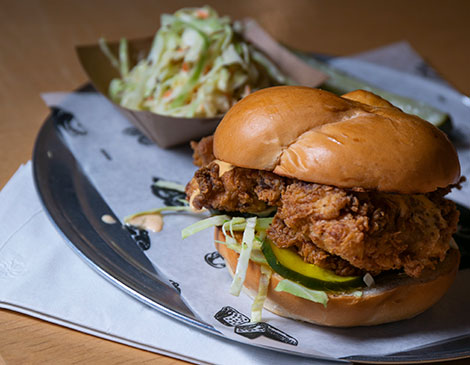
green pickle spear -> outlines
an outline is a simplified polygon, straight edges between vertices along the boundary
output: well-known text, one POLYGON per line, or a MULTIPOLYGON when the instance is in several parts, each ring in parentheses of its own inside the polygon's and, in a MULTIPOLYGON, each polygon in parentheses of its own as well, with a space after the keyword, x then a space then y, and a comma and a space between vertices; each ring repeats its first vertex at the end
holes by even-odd
POLYGON ((341 291, 363 287, 364 283, 361 276, 340 276, 335 274, 331 271, 321 268, 313 264, 306 263, 297 253, 290 249, 283 249, 279 248, 268 239, 265 239, 262 246, 262 250, 270 267, 277 273, 285 278, 296 282, 308 288, 318 290, 341 291))
POLYGON ((406 113, 416 115, 425 120, 431 123, 442 130, 447 133, 451 130, 452 126, 449 115, 425 103, 399 95, 388 92, 372 86, 365 82, 354 77, 348 75, 323 62, 317 60, 303 53, 296 52, 296 54, 313 67, 323 72, 329 76, 328 80, 318 87, 339 95, 344 94, 359 89, 370 91, 382 97, 406 113))

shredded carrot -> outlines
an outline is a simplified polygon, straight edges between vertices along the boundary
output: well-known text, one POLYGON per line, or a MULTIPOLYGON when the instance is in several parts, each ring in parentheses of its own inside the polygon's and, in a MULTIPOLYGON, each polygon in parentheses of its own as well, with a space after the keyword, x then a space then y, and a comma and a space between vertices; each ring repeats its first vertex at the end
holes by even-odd
POLYGON ((182 70, 186 72, 189 71, 190 67, 188 63, 186 62, 185 61, 182 65, 182 70))
POLYGON ((196 16, 200 19, 205 19, 209 17, 209 14, 207 10, 199 9, 197 10, 196 11, 196 16))
POLYGON ((210 65, 206 65, 206 67, 204 69, 203 73, 204 75, 208 73, 211 69, 211 66, 210 65))
POLYGON ((170 90, 168 90, 163 93, 163 97, 166 98, 170 97, 172 93, 172 90, 168 89, 170 90))

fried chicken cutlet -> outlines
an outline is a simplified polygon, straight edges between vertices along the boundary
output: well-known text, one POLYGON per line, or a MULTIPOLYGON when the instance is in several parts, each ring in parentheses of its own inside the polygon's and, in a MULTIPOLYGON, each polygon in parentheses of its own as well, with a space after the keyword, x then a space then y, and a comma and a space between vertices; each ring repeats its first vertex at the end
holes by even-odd
POLYGON ((272 207, 278 208, 271 226, 267 231, 268 237, 280 248, 295 247, 305 261, 333 271, 339 275, 355 275, 365 271, 375 275, 388 270, 404 270, 407 275, 417 278, 425 268, 432 268, 444 258, 449 247, 449 241, 458 221, 458 212, 452 202, 443 198, 447 191, 425 194, 399 194, 376 192, 357 191, 304 182, 279 176, 270 172, 234 167, 220 176, 218 162, 212 162, 197 171, 194 178, 187 186, 187 196, 191 196, 191 202, 196 209, 205 208, 229 212, 258 213, 272 207))

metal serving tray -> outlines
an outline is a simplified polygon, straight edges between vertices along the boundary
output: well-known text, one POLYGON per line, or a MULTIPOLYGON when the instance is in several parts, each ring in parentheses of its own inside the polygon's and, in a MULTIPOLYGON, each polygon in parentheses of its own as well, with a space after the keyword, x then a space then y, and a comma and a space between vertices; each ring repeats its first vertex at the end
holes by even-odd
MULTIPOLYGON (((57 127, 55 116, 51 114, 42 127, 36 141, 33 156, 34 179, 41 200, 51 219, 68 243, 80 257, 99 273, 119 288, 144 303, 161 312, 187 324, 216 335, 223 336, 220 332, 197 317, 166 278, 163 277, 140 249, 123 230, 120 225, 103 225, 101 219, 105 213, 118 220, 82 171, 79 163, 66 146, 57 127)), ((458 359, 470 357, 470 335, 448 341, 417 349, 385 356, 368 356, 367 354, 339 359, 342 363, 350 361, 369 363, 419 363, 458 359)))

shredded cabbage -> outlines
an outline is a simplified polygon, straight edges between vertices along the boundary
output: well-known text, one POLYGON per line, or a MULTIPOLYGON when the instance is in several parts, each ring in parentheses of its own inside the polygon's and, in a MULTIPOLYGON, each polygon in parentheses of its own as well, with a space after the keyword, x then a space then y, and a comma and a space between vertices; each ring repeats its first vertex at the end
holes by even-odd
MULTIPOLYGON (((185 191, 185 186, 181 184, 175 183, 170 181, 162 180, 157 180, 154 184, 154 186, 162 188, 167 189, 175 190, 184 193, 185 191)), ((186 203, 188 202, 186 201, 185 201, 186 203)))
POLYGON ((139 216, 155 214, 159 214, 166 211, 182 211, 193 212, 191 208, 188 206, 166 206, 164 207, 163 207, 151 210, 139 212, 128 216, 124 218, 124 222, 127 223, 133 219, 139 216))
POLYGON ((233 234, 234 228, 234 224, 237 225, 244 224, 245 220, 244 218, 240 217, 235 217, 230 220, 231 221, 225 222, 222 226, 222 231, 224 235, 227 242, 228 243, 232 245, 237 245, 237 243, 234 237, 234 232, 233 234), (227 232, 227 227, 230 231, 230 236, 227 232))
MULTIPOLYGON (((184 239, 188 237, 205 229, 216 226, 222 226, 225 222, 230 220, 232 218, 226 215, 216 215, 218 216, 213 216, 197 222, 187 227, 182 230, 182 238, 184 239)), ((190 209, 192 208, 187 207, 190 209)))
POLYGON ((105 39, 100 37, 99 42, 99 46, 104 55, 108 58, 113 67, 120 71, 120 64, 118 60, 115 56, 111 51, 108 46, 105 39))
POLYGON ((127 77, 129 72, 129 64, 128 47, 127 40, 123 38, 120 40, 119 54, 120 74, 124 76, 122 77, 127 77))
POLYGON ((363 296, 363 292, 359 290, 355 291, 350 294, 353 295, 355 297, 359 298, 363 296))
MULTIPOLYGON (((250 260, 259 264, 261 264, 269 266, 267 261, 264 255, 261 250, 259 250, 254 247, 253 248, 250 255, 250 260)), ((238 253, 242 252, 241 251, 241 246, 238 244, 234 244, 226 242, 228 241, 223 241, 215 240, 216 243, 223 244, 227 246, 230 249, 238 253)))
POLYGON ((272 273, 271 269, 263 265, 260 266, 261 273, 259 281, 258 290, 257 294, 252 304, 251 311, 251 322, 260 322, 262 319, 262 311, 267 295, 270 281, 272 273))
MULTIPOLYGON (((220 215, 211 217, 196 223, 184 229, 182 233, 184 238, 199 231, 214 226, 220 226, 225 237, 225 241, 215 241, 225 245, 239 254, 237 266, 230 290, 230 293, 237 296, 240 294, 245 279, 250 259, 260 265, 261 274, 258 288, 258 292, 252 304, 251 321, 256 322, 261 321, 262 309, 266 299, 272 272, 262 251, 261 252, 262 243, 266 235, 266 230, 272 222, 272 218, 263 218, 253 217, 249 218, 237 217, 232 218, 226 215, 220 215), (234 231, 243 231, 243 237, 241 246, 234 237, 234 231)), ((328 300, 328 295, 323 291, 309 289, 297 283, 284 278, 275 288, 276 291, 284 291, 296 296, 322 304, 326 307, 328 300)), ((355 292, 353 295, 359 295, 355 292)))
MULTIPOLYGON (((245 230, 247 222, 246 222, 245 218, 239 217, 234 217, 231 221, 226 223, 224 226, 228 225, 229 228, 230 226, 230 231, 233 237, 233 231, 241 231, 245 230)), ((271 218, 257 218, 256 225, 255 229, 257 230, 255 231, 264 231, 269 227, 272 222, 273 218, 269 217, 271 218)), ((223 227, 224 234, 225 234, 227 238, 226 232, 226 226, 225 228, 223 227)))
POLYGON ((120 78, 112 80, 109 89, 111 99, 125 107, 137 110, 146 110, 161 114, 186 117, 211 117, 225 113, 232 105, 253 90, 292 82, 262 53, 243 41, 237 30, 242 25, 238 24, 232 26, 228 17, 220 17, 211 7, 205 6, 200 8, 187 8, 179 10, 172 15, 164 14, 161 18, 161 27, 155 36, 148 56, 140 61, 129 71, 129 63, 128 46, 126 40, 121 40, 118 60, 112 53, 103 38, 99 43, 101 48, 112 64, 120 73, 120 78))
POLYGON ((297 283, 287 279, 282 279, 278 284, 275 289, 277 291, 282 291, 287 292, 296 296, 321 304, 326 308, 328 300, 328 296, 325 291, 320 291, 307 288, 297 283))
POLYGON ((230 290, 230 294, 237 296, 240 294, 242 287, 246 277, 246 272, 248 268, 249 261, 252 249, 253 249, 253 242, 255 238, 256 217, 251 217, 246 220, 246 227, 243 234, 242 244, 242 248, 239 257, 238 261, 237 266, 230 290))

